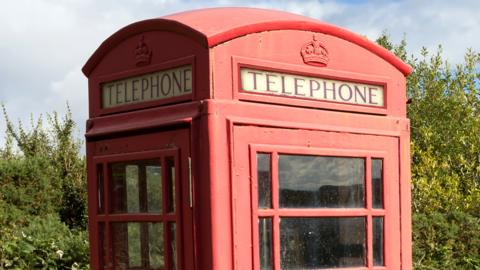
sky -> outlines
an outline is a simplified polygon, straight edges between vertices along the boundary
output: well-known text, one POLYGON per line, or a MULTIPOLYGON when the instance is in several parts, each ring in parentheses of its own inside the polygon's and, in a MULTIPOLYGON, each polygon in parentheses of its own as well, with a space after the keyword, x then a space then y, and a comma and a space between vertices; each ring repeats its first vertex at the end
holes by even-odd
MULTIPOLYGON (((124 26, 137 21, 166 15, 182 11, 209 7, 232 6, 246 6, 282 10, 307 16, 345 28, 374 40, 385 30, 389 31, 392 41, 399 42, 406 36, 408 53, 418 54, 422 46, 434 52, 438 45, 442 45, 444 56, 452 63, 461 63, 468 47, 480 52, 480 0, 394 1, 373 1, 351 0, 337 1, 303 0, 258 0, 254 1, 224 0, 195 1, 191 0, 12 0, 0 0, 2 5, 0 12, 0 101, 6 108, 11 120, 28 124, 30 119, 56 111, 60 114, 65 113, 67 101, 77 124, 77 137, 83 138, 85 122, 88 117, 87 80, 81 72, 81 68, 98 46, 109 36, 124 26)), ((4 142, 5 120, 0 116, 0 148, 4 142)))

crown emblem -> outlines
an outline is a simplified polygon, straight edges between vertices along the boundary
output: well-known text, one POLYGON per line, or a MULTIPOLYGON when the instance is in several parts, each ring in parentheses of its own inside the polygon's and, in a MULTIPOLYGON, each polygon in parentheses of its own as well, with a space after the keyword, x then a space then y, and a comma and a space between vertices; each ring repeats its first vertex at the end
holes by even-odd
POLYGON ((313 40, 303 45, 301 49, 301 54, 305 63, 311 65, 323 67, 326 66, 329 60, 328 53, 327 49, 324 46, 319 40, 319 36, 317 35, 313 35, 313 40))
POLYGON ((150 64, 152 53, 152 52, 145 42, 144 40, 144 36, 142 36, 134 51, 135 55, 136 62, 136 66, 142 66, 150 64))

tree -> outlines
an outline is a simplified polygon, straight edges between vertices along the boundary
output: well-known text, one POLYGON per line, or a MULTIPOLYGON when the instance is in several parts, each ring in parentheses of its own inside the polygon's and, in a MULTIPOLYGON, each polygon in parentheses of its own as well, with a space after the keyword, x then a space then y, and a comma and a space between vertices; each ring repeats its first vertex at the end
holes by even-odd
POLYGON ((379 44, 390 50, 411 66, 414 71, 407 79, 407 95, 411 102, 408 106, 408 116, 411 121, 411 141, 413 200, 414 244, 414 260, 416 269, 480 269, 480 99, 480 74, 478 70, 480 56, 472 50, 466 51, 464 63, 453 66, 443 59, 441 45, 435 54, 429 53, 424 47, 421 51, 419 59, 413 56, 407 56, 405 39, 398 45, 391 43, 388 33, 384 32, 377 40, 379 44))
POLYGON ((86 240, 86 194, 84 157, 80 153, 80 141, 74 138, 75 126, 69 110, 61 120, 56 113, 47 116, 47 126, 44 126, 41 115, 37 120, 31 120, 30 129, 26 130, 20 122, 16 126, 10 121, 4 107, 4 114, 7 125, 5 147, 0 149, 0 269, 84 269, 88 268, 88 244, 86 240))

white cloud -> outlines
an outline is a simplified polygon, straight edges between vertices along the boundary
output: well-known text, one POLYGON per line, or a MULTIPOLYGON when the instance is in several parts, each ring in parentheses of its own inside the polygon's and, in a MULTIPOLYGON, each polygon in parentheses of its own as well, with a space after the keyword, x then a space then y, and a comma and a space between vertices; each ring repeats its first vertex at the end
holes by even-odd
POLYGON ((463 55, 468 47, 480 48, 480 31, 478 27, 480 23, 480 17, 476 15, 480 7, 480 1, 464 1, 460 4, 454 1, 435 1, 434 3, 426 1, 408 1, 380 2, 375 1, 354 5, 344 5, 343 16, 328 16, 323 19, 364 35, 373 40, 385 29, 389 31, 394 41, 399 41, 406 35, 409 52, 417 54, 422 46, 435 51, 439 43, 443 45, 445 55, 451 62, 459 62, 463 61, 463 55))
MULTIPOLYGON (((242 1, 238 0, 195 1, 167 0, 106 0, 102 1, 88 0, 3 0, 0 12, 0 101, 5 104, 12 119, 22 119, 27 122, 30 114, 37 115, 55 110, 64 112, 67 99, 82 134, 87 113, 87 83, 80 69, 97 47, 110 35, 122 27, 135 21, 164 15, 188 9, 216 6, 250 6, 284 10, 295 13, 299 13, 337 25, 374 39, 385 29, 389 30, 394 41, 400 41, 405 33, 407 37, 409 52, 418 52, 421 45, 434 50, 439 43, 443 45, 445 55, 453 62, 461 62, 467 47, 480 48, 480 16, 476 15, 480 7, 480 1, 471 0, 465 1, 419 1, 336 1, 300 0, 295 1, 277 0, 242 1)), ((2 136, 5 126, 4 120, 0 117, 0 145, 4 144, 2 136)))
POLYGON ((88 96, 87 88, 88 90, 88 85, 87 81, 79 71, 82 67, 77 66, 65 75, 65 77, 61 80, 53 82, 50 89, 50 95, 46 96, 44 103, 52 110, 59 111, 64 111, 66 107, 67 102, 73 114, 72 116, 82 132, 83 134, 83 128, 85 120, 88 118, 88 96))

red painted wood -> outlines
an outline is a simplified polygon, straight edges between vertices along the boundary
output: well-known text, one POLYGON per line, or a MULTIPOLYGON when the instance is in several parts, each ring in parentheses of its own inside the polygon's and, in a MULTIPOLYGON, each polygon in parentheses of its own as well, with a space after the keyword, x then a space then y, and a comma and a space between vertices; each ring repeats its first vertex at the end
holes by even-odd
MULTIPOLYGON (((258 243, 258 229, 255 225, 257 216, 271 216, 278 220, 281 217, 304 217, 363 216, 367 218, 367 241, 368 247, 372 247, 372 235, 371 222, 372 216, 383 216, 385 220, 385 263, 387 269, 401 269, 400 247, 399 182, 399 163, 397 150, 399 144, 398 139, 385 136, 381 137, 368 135, 340 134, 322 131, 290 130, 278 128, 259 128, 244 126, 234 126, 236 144, 233 155, 238 164, 244 164, 252 160, 255 152, 273 152, 274 157, 277 153, 356 157, 364 157, 366 161, 372 158, 384 158, 384 194, 389 199, 385 201, 385 210, 372 209, 370 202, 364 208, 346 209, 278 209, 278 195, 273 191, 274 203, 271 210, 250 210, 242 206, 249 204, 255 207, 257 198, 256 192, 242 193, 237 199, 239 207, 234 211, 234 215, 241 215, 234 220, 239 221, 235 228, 241 228, 242 232, 250 230, 254 232, 252 238, 239 238, 234 244, 239 247, 236 259, 239 263, 235 269, 252 269, 255 262, 245 258, 253 258, 258 255, 250 248, 258 243), (242 228, 244 220, 247 215, 252 225, 251 229, 242 228), (291 138, 287 143, 284 138, 291 138), (372 144, 373 139, 376 143, 372 144)), ((256 182, 256 171, 246 170, 240 165, 233 168, 235 172, 234 185, 240 190, 245 190, 251 185, 255 186, 254 182, 244 180, 251 179, 256 182)), ((279 235, 274 231, 274 251, 277 257, 279 253, 279 235)), ((366 201, 371 200, 371 185, 366 184, 366 201)), ((367 165, 365 177, 366 183, 370 182, 371 171, 367 165)), ((373 264, 370 263, 374 254, 369 250, 368 255, 369 264, 367 269, 373 269, 373 264)), ((278 181, 278 176, 272 176, 274 184, 278 181)), ((276 269, 280 269, 279 260, 276 259, 276 269)), ((273 185, 272 190, 278 190, 278 185, 273 185)), ((272 175, 277 168, 273 168, 272 175)), ((254 269, 259 269, 257 264, 254 269)), ((278 228, 278 222, 274 225, 278 228)))
POLYGON ((401 220, 401 239, 402 247, 401 251, 402 263, 408 269, 410 269, 412 264, 412 238, 411 234, 412 230, 411 209, 411 184, 410 180, 411 178, 410 161, 410 127, 409 122, 404 124, 405 128, 400 138, 399 155, 401 161, 400 164, 400 173, 401 177, 400 186, 401 204, 400 208, 401 220))
MULTIPOLYGON (((372 175, 371 167, 372 165, 372 158, 368 157, 366 160, 366 167, 365 184, 367 192, 366 193, 366 209, 371 213, 367 217, 367 247, 373 247, 373 223, 372 218, 373 214, 372 203, 373 196, 372 195, 372 181, 371 183, 372 175)), ((373 266, 373 248, 367 248, 367 265, 371 270, 373 266)), ((378 155, 374 157, 379 157, 378 155)))
MULTIPOLYGON (((110 229, 109 225, 113 222, 153 222, 164 221, 165 233, 169 221, 177 223, 177 231, 178 267, 192 270, 193 250, 191 246, 184 247, 182 242, 193 242, 193 233, 192 214, 190 206, 184 197, 186 193, 183 189, 188 189, 188 159, 190 155, 189 140, 189 130, 181 130, 159 134, 148 134, 119 139, 108 139, 89 143, 90 151, 94 152, 97 156, 88 156, 89 164, 102 164, 105 178, 105 195, 103 203, 105 204, 105 213, 101 214, 96 212, 97 199, 96 192, 90 191, 96 188, 96 182, 89 180, 89 192, 95 199, 90 199, 89 206, 91 211, 89 215, 90 232, 93 251, 92 268, 99 269, 98 246, 99 240, 95 237, 99 223, 106 224, 106 234, 110 235, 110 229), (114 214, 109 212, 109 191, 110 175, 108 167, 110 163, 157 158, 161 161, 164 181, 168 178, 165 172, 165 157, 173 157, 175 161, 176 199, 176 209, 174 213, 134 213, 114 214), (145 140, 146 145, 140 145, 136 143, 139 137, 148 138, 155 138, 156 146, 152 145, 152 139, 145 140)), ((112 262, 111 241, 106 241, 107 261, 112 262)), ((166 199, 164 195, 163 207, 166 207, 166 199)), ((169 241, 168 232, 166 237, 165 244, 169 241)), ((172 255, 167 253, 167 261, 172 255)), ((96 180, 96 176, 89 179, 96 180)), ((97 171, 93 169, 88 173, 97 171)), ((163 188, 167 188, 164 182, 163 188)), ((164 189, 163 194, 167 194, 164 189)))
MULTIPOLYGON (((385 216, 385 267, 372 267, 373 252, 368 251, 368 266, 354 269, 411 270, 411 249, 409 124, 406 114, 405 76, 411 72, 411 68, 389 52, 364 38, 343 29, 301 16, 278 11, 243 8, 218 8, 181 13, 131 24, 115 33, 102 44, 82 69, 89 79, 89 119, 87 123, 87 147, 89 223, 92 269, 100 269, 100 240, 98 235, 101 224, 105 224, 105 234, 110 235, 110 222, 123 220, 150 221, 161 219, 177 222, 180 270, 249 270, 258 269, 258 217, 273 217, 273 227, 275 268, 280 270, 279 245, 279 221, 282 216, 366 216, 368 241, 371 247, 372 216, 385 216), (256 180, 255 153, 259 150, 272 152, 272 188, 278 188, 277 160, 279 153, 325 154, 365 157, 367 162, 367 189, 371 189, 369 179, 371 158, 384 158, 385 209, 372 209, 370 202, 364 209, 279 209, 277 192, 273 194, 273 210, 257 210, 255 198, 258 188, 251 183, 256 180), (175 214, 108 214, 109 204, 105 205, 105 213, 98 213, 97 181, 96 166, 101 163, 104 173, 104 200, 109 201, 109 162, 147 158, 163 158, 165 153, 175 153, 177 181, 181 193, 176 198, 181 211, 175 214), (362 106, 343 103, 242 92, 239 80, 240 66, 291 74, 379 85, 385 88, 385 107, 362 106), (176 67, 185 64, 193 65, 193 93, 186 96, 102 109, 100 95, 101 83, 176 67), (329 53, 329 61, 324 68, 305 64, 301 56, 301 49, 316 32, 329 53), (134 50, 142 36, 152 51, 151 64, 136 67, 134 50), (187 167, 191 157, 191 183, 187 167)), ((112 260, 112 241, 105 241, 107 262, 112 260)))
POLYGON ((301 30, 315 32, 320 32, 333 35, 359 45, 371 51, 396 67, 406 76, 411 72, 411 68, 400 60, 387 50, 358 35, 341 28, 306 17, 286 12, 251 8, 212 8, 178 13, 161 18, 146 20, 132 24, 118 31, 105 41, 84 66, 83 71, 87 77, 106 53, 130 36, 147 31, 170 31, 188 37, 200 45, 206 47, 213 47, 230 40, 253 33, 278 30, 301 30))

